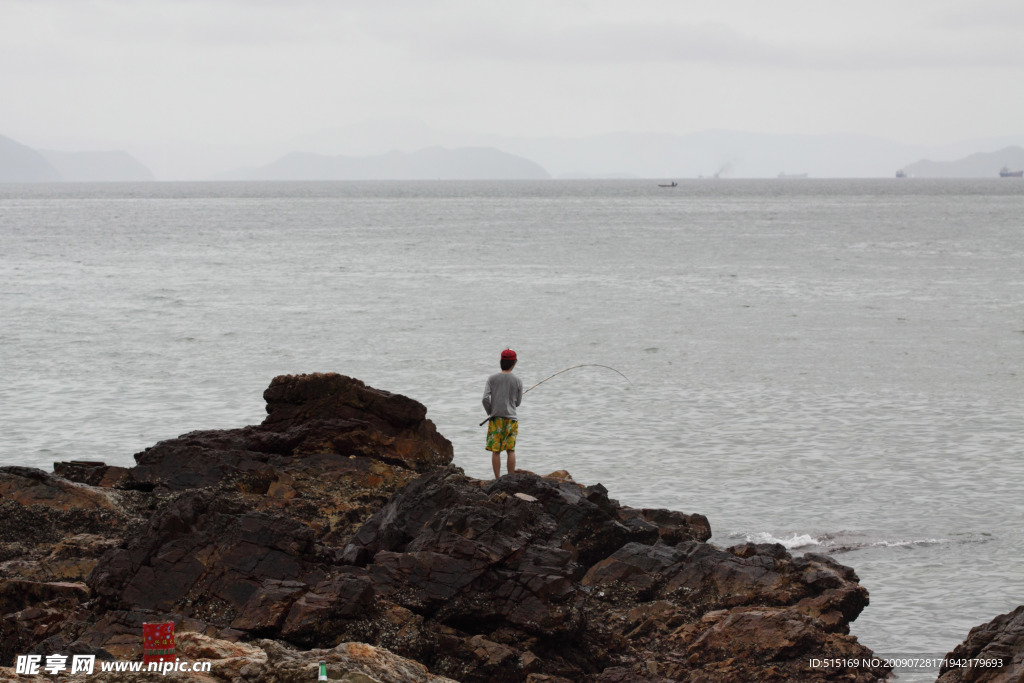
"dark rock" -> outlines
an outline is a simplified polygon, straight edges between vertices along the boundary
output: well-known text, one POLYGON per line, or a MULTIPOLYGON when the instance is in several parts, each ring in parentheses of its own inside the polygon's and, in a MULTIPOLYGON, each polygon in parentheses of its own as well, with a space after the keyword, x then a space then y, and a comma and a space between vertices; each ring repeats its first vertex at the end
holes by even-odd
POLYGON ((50 583, 16 580, 0 580, 0 636, 0 663, 10 663, 16 655, 29 652, 35 644, 58 633, 68 619, 69 612, 88 599, 90 590, 82 583, 54 582, 50 583))
POLYGON ((106 463, 97 461, 71 461, 67 462, 54 462, 54 473, 70 481, 106 488, 117 487, 129 469, 123 467, 106 465, 106 463))
POLYGON ((137 466, 129 472, 123 486, 148 483, 178 490, 213 485, 232 479, 250 487, 249 492, 265 494, 282 471, 297 470, 308 476, 336 471, 342 458, 355 457, 374 460, 420 472, 452 461, 452 446, 425 417, 427 408, 412 399, 368 387, 358 380, 332 373, 276 377, 264 394, 268 415, 261 426, 221 431, 197 431, 158 444, 136 455, 137 466))
MULTIPOLYGON (((378 595, 423 618, 416 626, 419 639, 443 643, 448 629, 455 629, 455 644, 426 653, 406 643, 387 641, 399 654, 418 657, 434 670, 462 681, 526 680, 527 676, 566 676, 574 680, 614 680, 619 669, 623 680, 686 680, 717 676, 721 662, 755 656, 753 665, 733 666, 734 680, 753 680, 763 661, 775 661, 793 680, 826 680, 835 673, 808 669, 809 658, 817 651, 869 653, 847 634, 849 622, 867 605, 867 592, 857 584, 854 572, 823 556, 792 558, 781 545, 745 545, 725 550, 704 543, 711 533, 704 518, 665 511, 641 511, 618 507, 603 489, 522 473, 504 477, 483 488, 451 467, 422 477, 398 493, 355 534, 342 558, 368 568, 378 595), (747 638, 730 641, 730 629, 747 638)), ((875 680, 887 671, 854 672, 855 680, 875 680)))
POLYGON ((366 572, 355 568, 341 568, 337 574, 319 583, 296 600, 292 605, 281 628, 281 637, 289 642, 300 643, 315 643, 323 640, 322 634, 340 631, 347 621, 357 620, 373 615, 375 611, 375 595, 372 583, 366 572))
POLYGON ((5 613, 17 611, 39 603, 60 604, 76 604, 87 599, 89 595, 89 589, 82 583, 54 582, 49 583, 15 580, 0 580, 0 612, 5 613))
POLYGON ((1024 604, 1008 613, 998 616, 988 623, 972 628, 966 640, 945 656, 947 663, 940 669, 937 683, 1024 683, 1024 604), (975 665, 971 666, 950 666, 949 662, 969 662, 975 665))
POLYGON ((450 442, 437 433, 432 421, 425 419, 426 408, 411 399, 366 387, 362 382, 333 373, 276 377, 266 392, 268 416, 262 425, 222 431, 197 431, 160 443, 136 455, 137 465, 118 479, 117 488, 159 492, 211 487, 247 497, 249 507, 279 511, 308 525, 321 540, 331 543, 345 540, 397 490, 424 472, 450 463, 453 454, 450 442))
POLYGON ((284 424, 288 425, 326 419, 347 418, 364 420, 368 418, 374 421, 377 426, 392 429, 396 427, 416 427, 426 419, 427 408, 411 398, 368 387, 359 380, 332 373, 317 374, 275 377, 264 393, 268 416, 264 424, 284 424))
POLYGON ((465 491, 465 479, 460 469, 450 466, 436 474, 416 479, 403 489, 400 496, 394 496, 362 526, 358 530, 344 550, 344 561, 353 564, 364 565, 373 559, 379 550, 401 551, 438 512, 469 497, 483 501, 487 496, 482 492, 465 491))
POLYGON ((0 531, 0 562, 16 582, 0 585, 0 630, 6 659, 27 652, 90 652, 99 656, 136 659, 141 655, 141 625, 148 621, 175 621, 186 643, 221 661, 220 680, 306 680, 311 659, 293 648, 307 648, 357 676, 350 663, 365 656, 388 662, 389 676, 433 680, 427 670, 467 683, 597 681, 880 680, 888 671, 851 668, 809 669, 810 657, 861 658, 872 654, 849 635, 849 624, 868 603, 854 571, 824 556, 792 557, 782 546, 746 544, 727 549, 710 545, 711 528, 703 515, 621 506, 601 484, 584 487, 563 472, 544 477, 521 471, 489 483, 471 479, 451 463, 451 444, 437 433, 421 404, 336 374, 276 377, 265 393, 268 415, 263 424, 234 430, 193 432, 138 453, 136 467, 124 471, 95 462, 57 463, 58 476, 24 468, 0 468, 0 509, 14 521, 0 531), (345 641, 363 641, 423 664, 385 657, 373 647, 345 641), (85 585, 51 579, 85 579, 85 585))
POLYGON ((323 576, 314 552, 313 531, 300 522, 277 513, 250 512, 237 500, 219 496, 203 490, 184 494, 155 515, 146 530, 130 539, 126 546, 106 554, 88 578, 88 583, 107 608, 171 611, 227 626, 243 611, 251 597, 267 581, 300 581, 323 576))
POLYGON ((348 536, 398 488, 417 477, 415 468, 443 465, 451 459, 451 447, 425 419, 425 408, 415 401, 376 390, 338 374, 276 378, 266 393, 269 415, 264 425, 220 432, 196 432, 160 444, 136 456, 140 464, 128 472, 122 483, 149 483, 180 493, 166 494, 147 525, 101 559, 88 579, 102 610, 159 610, 202 621, 212 627, 260 637, 280 637, 305 646, 332 645, 346 622, 365 621, 375 613, 374 588, 366 570, 340 565, 341 549, 333 543, 348 536))
POLYGON ((669 545, 673 545, 685 541, 693 541, 704 542, 710 539, 712 535, 709 522, 704 515, 696 514, 685 514, 681 512, 662 509, 633 509, 623 506, 618 513, 622 521, 641 520, 654 526, 662 542, 669 545))
MULTIPOLYGON (((797 610, 766 607, 743 607, 707 615, 701 622, 706 625, 701 634, 687 646, 687 667, 700 667, 717 680, 739 681, 758 680, 824 680, 836 678, 835 674, 806 668, 808 660, 813 657, 867 661, 871 654, 851 636, 824 632, 815 619, 797 610)), ((888 668, 858 668, 844 672, 842 680, 859 681, 877 681, 889 676, 888 668)))

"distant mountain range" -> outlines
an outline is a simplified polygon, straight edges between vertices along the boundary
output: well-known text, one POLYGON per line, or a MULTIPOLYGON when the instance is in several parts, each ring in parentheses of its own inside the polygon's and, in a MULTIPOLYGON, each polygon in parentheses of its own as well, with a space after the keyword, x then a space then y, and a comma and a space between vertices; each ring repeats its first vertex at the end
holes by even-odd
POLYGON ((283 143, 262 143, 245 147, 177 142, 133 148, 138 157, 125 152, 64 152, 33 149, 0 135, 0 182, 119 181, 170 180, 380 180, 449 179, 642 178, 677 179, 703 177, 744 178, 808 177, 812 178, 893 177, 898 169, 917 177, 996 177, 1004 165, 1015 171, 1024 168, 1024 136, 973 140, 942 146, 909 145, 873 137, 852 135, 783 135, 717 130, 688 134, 620 133, 572 138, 524 138, 443 131, 405 120, 361 125, 312 134, 283 143), (156 162, 155 174, 136 157, 156 162))
POLYGON ((994 152, 972 154, 959 160, 940 162, 923 160, 906 166, 903 170, 908 176, 923 178, 989 178, 998 177, 1001 169, 1005 167, 1017 171, 1024 169, 1024 149, 1017 146, 1011 146, 994 152))
POLYGON ((4 136, 0 136, 0 182, 62 182, 151 181, 155 178, 148 168, 124 151, 105 151, 65 152, 45 150, 35 150, 4 136))
POLYGON ((219 179, 232 180, 428 180, 483 179, 509 180, 516 179, 547 179, 551 176, 539 165, 527 159, 491 148, 473 147, 452 149, 432 147, 409 153, 395 151, 385 154, 365 157, 329 156, 305 152, 293 152, 266 166, 239 170, 219 175, 219 179))
POLYGON ((589 136, 532 138, 490 135, 432 128, 412 118, 370 122, 308 134, 290 141, 291 149, 324 154, 369 155, 392 149, 408 151, 431 146, 451 147, 489 147, 534 161, 556 178, 694 178, 698 177, 775 178, 781 173, 817 178, 892 177, 896 171, 920 159, 955 160, 977 152, 1024 145, 1024 136, 968 140, 949 145, 912 145, 869 136, 845 134, 806 135, 757 133, 713 129, 689 134, 623 132, 589 136))
MULTIPOLYGON (((956 160, 985 149, 997 149, 995 141, 976 141, 944 146, 907 145, 873 137, 841 134, 821 135, 778 135, 712 130, 687 135, 618 133, 577 139, 505 139, 489 138, 482 141, 504 150, 537 161, 556 177, 585 177, 606 176, 676 179, 701 177, 774 178, 784 174, 814 178, 873 177, 892 177, 899 168, 909 169, 911 162, 926 158, 956 160)), ((968 167, 949 167, 961 169, 962 177, 993 177, 993 170, 968 172, 968 167)), ((1015 165, 1011 157, 996 164, 994 176, 1003 164, 1015 165)))
MULTIPOLYGON (((776 178, 783 174, 793 177, 828 178, 857 177, 893 177, 899 168, 916 177, 997 177, 1000 167, 1024 168, 1024 149, 1010 145, 996 152, 977 153, 978 146, 995 144, 992 140, 937 147, 907 145, 870 137, 837 134, 820 136, 776 135, 721 131, 707 131, 688 135, 622 133, 580 138, 511 138, 479 135, 470 139, 476 146, 434 146, 414 151, 362 156, 326 155, 309 152, 291 152, 269 165, 221 174, 216 178, 240 180, 464 179, 621 178, 678 178, 719 177, 776 178), (952 160, 908 162, 930 156, 952 160)), ((454 135, 420 138, 452 145, 463 139, 454 135)), ((321 148, 333 146, 321 141, 321 148)), ((309 138, 304 144, 317 144, 309 138)))

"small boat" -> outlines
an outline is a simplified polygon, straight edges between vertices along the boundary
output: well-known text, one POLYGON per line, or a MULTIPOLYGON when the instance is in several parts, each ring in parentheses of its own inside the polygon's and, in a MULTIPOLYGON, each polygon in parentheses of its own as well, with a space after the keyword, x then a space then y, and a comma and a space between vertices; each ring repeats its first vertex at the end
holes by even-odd
POLYGON ((1004 166, 1000 171, 1000 177, 1006 178, 1009 177, 1024 177, 1024 170, 1010 171, 1008 167, 1004 166))
POLYGON ((673 181, 669 184, 660 184, 657 186, 664 188, 673 188, 678 186, 678 183, 675 181, 673 181))
POLYGON ((896 172, 895 177, 898 178, 906 178, 907 176, 904 170, 901 169, 896 172))

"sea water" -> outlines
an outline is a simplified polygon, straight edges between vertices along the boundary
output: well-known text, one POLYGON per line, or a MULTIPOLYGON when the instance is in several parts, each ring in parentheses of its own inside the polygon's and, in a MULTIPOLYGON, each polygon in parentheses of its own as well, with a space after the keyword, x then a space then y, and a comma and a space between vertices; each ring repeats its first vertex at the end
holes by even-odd
MULTIPOLYGON (((479 398, 503 348, 514 348, 526 387, 573 364, 605 364, 628 376, 591 366, 564 373, 528 393, 520 409, 519 467, 540 473, 566 469, 583 484, 602 482, 620 503, 703 513, 710 519, 716 545, 779 541, 795 552, 824 552, 855 568, 872 601, 851 629, 875 653, 941 657, 965 637, 970 628, 1024 603, 1024 376, 1024 183, 1011 179, 942 181, 908 180, 701 180, 660 189, 654 181, 0 185, 0 464, 50 468, 56 460, 92 459, 130 466, 136 451, 187 431, 257 424, 265 416, 261 393, 275 375, 332 370, 419 400, 455 449, 455 463, 472 476, 491 477, 479 398)), ((901 680, 933 680, 935 670, 901 675, 901 680)))

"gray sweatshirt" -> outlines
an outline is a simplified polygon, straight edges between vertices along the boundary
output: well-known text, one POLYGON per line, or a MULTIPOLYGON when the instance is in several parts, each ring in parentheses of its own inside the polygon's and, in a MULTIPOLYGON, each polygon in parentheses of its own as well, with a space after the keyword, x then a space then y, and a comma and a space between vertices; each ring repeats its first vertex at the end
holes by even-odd
POLYGON ((521 403, 523 391, 522 381, 515 375, 511 373, 497 373, 490 376, 487 380, 482 400, 483 406, 487 412, 489 417, 501 417, 517 419, 516 408, 521 403))

